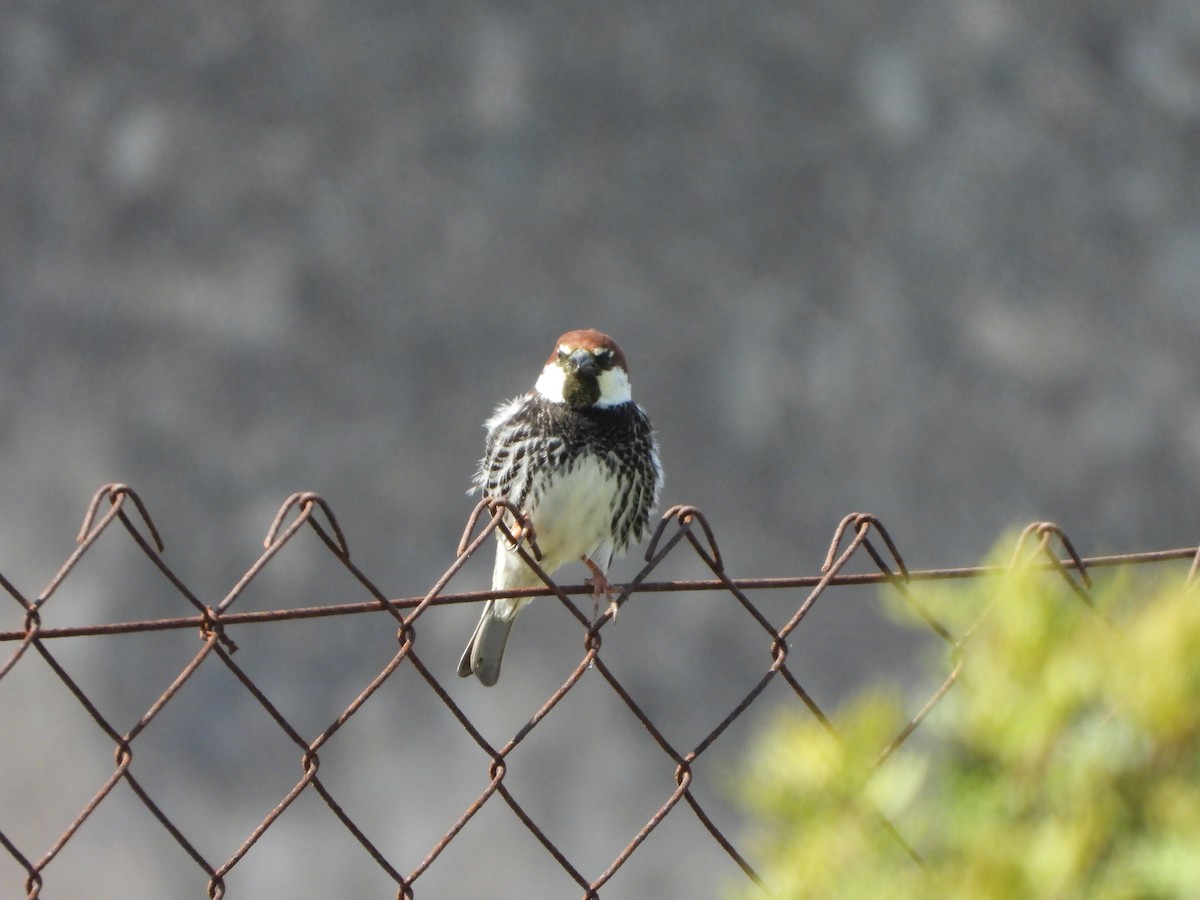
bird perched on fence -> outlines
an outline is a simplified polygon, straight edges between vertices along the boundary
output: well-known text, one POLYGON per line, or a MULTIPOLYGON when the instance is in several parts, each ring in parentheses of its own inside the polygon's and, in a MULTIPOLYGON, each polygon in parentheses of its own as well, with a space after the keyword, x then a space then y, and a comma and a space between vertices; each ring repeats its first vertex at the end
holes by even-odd
MULTIPOLYGON (((499 406, 487 423, 486 449, 471 490, 506 501, 522 513, 541 554, 539 565, 548 576, 572 560, 581 560, 589 567, 598 610, 599 596, 613 594, 605 573, 613 557, 644 536, 663 481, 657 444, 647 414, 632 400, 626 357, 613 339, 595 330, 576 330, 560 336, 532 391, 499 406)), ((497 682, 507 638, 518 614, 531 597, 488 600, 458 666, 459 676, 475 675, 486 686, 497 682)), ((542 586, 542 581, 516 551, 512 543, 499 531, 492 585, 496 591, 542 586)), ((510 514, 506 519, 511 532, 519 541, 522 527, 510 514)))

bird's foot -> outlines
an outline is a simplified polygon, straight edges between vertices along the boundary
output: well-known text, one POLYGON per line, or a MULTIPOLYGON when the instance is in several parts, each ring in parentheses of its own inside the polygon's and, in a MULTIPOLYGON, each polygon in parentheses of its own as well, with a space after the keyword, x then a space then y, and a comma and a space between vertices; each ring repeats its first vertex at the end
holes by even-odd
POLYGON ((581 558, 593 574, 583 582, 592 588, 594 605, 593 621, 597 621, 600 616, 600 600, 602 596, 608 598, 610 618, 615 621, 619 607, 615 595, 616 589, 608 580, 603 570, 587 556, 581 558))
POLYGON ((524 514, 508 528, 512 538, 512 544, 514 548, 524 540, 529 547, 537 554, 534 558, 540 558, 540 553, 537 553, 536 532, 532 523, 528 516, 524 514))

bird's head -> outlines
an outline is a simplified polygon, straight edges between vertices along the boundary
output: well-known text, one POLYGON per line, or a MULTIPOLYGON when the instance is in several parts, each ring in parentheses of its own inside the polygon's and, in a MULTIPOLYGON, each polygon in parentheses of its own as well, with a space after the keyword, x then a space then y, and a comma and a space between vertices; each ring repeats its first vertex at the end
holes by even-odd
POLYGON ((534 387, 537 392, 552 402, 565 403, 576 409, 591 407, 612 407, 631 401, 631 393, 625 356, 616 342, 603 333, 593 330, 578 330, 565 333, 559 339, 534 387))

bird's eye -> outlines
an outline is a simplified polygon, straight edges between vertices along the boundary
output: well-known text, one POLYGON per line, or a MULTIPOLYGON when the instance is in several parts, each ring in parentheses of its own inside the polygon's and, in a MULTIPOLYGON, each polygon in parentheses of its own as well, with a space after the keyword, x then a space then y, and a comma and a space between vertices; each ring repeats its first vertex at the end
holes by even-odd
POLYGON ((613 363, 613 355, 611 350, 605 349, 600 349, 593 356, 602 369, 610 369, 613 363))

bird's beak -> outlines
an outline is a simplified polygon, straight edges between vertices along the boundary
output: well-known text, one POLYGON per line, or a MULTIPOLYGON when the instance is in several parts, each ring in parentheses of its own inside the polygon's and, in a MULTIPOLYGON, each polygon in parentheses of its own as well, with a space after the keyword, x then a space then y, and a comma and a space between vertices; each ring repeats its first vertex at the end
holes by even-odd
POLYGON ((575 350, 568 358, 570 370, 586 376, 595 377, 599 374, 600 368, 593 355, 585 350, 575 350))

